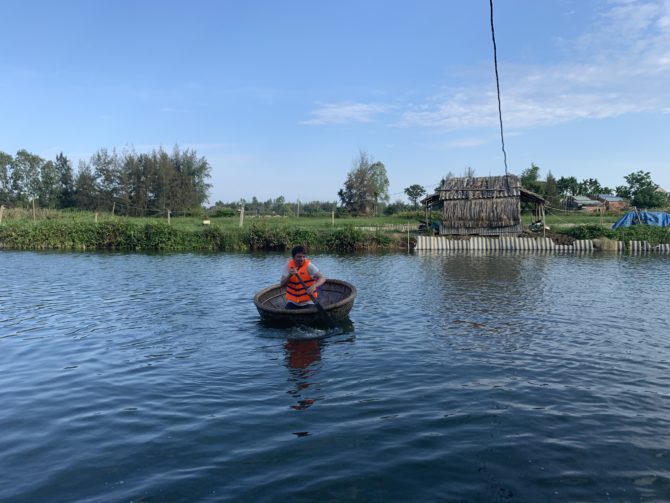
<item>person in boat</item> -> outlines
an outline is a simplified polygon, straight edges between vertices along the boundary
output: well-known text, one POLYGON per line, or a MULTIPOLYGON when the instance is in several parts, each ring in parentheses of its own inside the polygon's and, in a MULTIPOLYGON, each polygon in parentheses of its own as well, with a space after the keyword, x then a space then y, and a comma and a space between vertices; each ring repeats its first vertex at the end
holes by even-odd
POLYGON ((314 304, 310 296, 318 297, 318 293, 317 288, 325 283, 326 279, 316 266, 306 257, 306 252, 303 246, 299 245, 292 248, 292 258, 288 262, 285 271, 283 272, 280 284, 286 287, 286 309, 299 309, 312 306, 314 304), (296 276, 298 275, 307 288, 307 290, 296 276))

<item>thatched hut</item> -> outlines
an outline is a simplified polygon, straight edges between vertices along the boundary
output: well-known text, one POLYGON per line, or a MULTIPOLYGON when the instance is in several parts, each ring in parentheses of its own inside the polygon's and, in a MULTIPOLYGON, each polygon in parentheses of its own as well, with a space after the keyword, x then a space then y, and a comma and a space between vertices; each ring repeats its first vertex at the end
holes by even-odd
POLYGON ((521 201, 530 201, 539 206, 543 224, 545 200, 540 196, 522 188, 519 177, 512 175, 501 176, 449 178, 443 180, 435 193, 422 200, 428 210, 442 210, 442 220, 439 233, 443 235, 518 235, 522 233, 521 209, 521 201))

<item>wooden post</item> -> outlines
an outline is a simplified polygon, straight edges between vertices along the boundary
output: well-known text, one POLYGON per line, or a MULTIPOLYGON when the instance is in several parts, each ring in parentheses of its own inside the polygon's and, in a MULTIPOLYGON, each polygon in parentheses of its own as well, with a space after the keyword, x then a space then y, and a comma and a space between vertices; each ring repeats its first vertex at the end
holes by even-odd
POLYGON ((35 203, 35 199, 33 196, 32 201, 32 206, 33 220, 35 223, 36 219, 35 203))
POLYGON ((113 203, 112 212, 112 216, 114 216, 115 210, 115 200, 113 203))
POLYGON ((298 198, 297 203, 297 218, 299 218, 300 214, 300 201, 298 198))
POLYGON ((170 222, 171 212, 168 208, 167 213, 167 222, 169 226, 170 224, 170 222))
POLYGON ((98 221, 98 214, 96 211, 95 216, 95 222, 97 225, 98 221))
POLYGON ((331 221, 333 228, 335 224, 335 210, 332 210, 331 215, 331 221))
POLYGON ((408 220, 407 227, 407 248, 408 254, 410 251, 410 223, 408 220))
POLYGON ((3 206, 5 205, 0 205, 0 224, 2 223, 3 213, 5 207, 3 206))
POLYGON ((243 227, 244 217, 244 204, 242 204, 240 210, 240 218, 239 227, 241 228, 243 227))

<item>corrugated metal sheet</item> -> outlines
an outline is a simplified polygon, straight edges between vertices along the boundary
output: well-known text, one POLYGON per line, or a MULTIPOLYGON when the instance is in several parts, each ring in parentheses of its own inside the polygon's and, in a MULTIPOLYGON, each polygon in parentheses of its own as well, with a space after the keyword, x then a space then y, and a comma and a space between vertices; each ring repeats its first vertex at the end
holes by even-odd
POLYGON ((567 198, 568 202, 571 202, 576 205, 591 206, 598 206, 602 204, 601 202, 597 201, 585 196, 571 196, 567 198))
MULTIPOLYGON (((562 253, 589 253, 594 251, 594 245, 592 240, 576 240, 572 245, 563 245, 555 244, 550 238, 516 237, 505 237, 493 238, 481 236, 473 236, 467 239, 453 239, 442 236, 417 236, 415 250, 420 251, 440 250, 453 251, 550 251, 562 253)), ((631 254, 656 252, 660 253, 670 253, 670 244, 661 244, 652 247, 647 241, 628 241, 628 249, 631 254)), ((617 251, 623 253, 625 249, 623 241, 617 241, 617 251)))
MULTIPOLYGON (((544 251, 567 252, 593 252, 595 248, 592 240, 576 240, 572 245, 563 245, 555 244, 550 238, 505 236, 494 238, 482 236, 472 236, 467 239, 453 239, 442 236, 418 236, 415 250, 444 250, 457 251, 472 250, 495 251, 544 251)), ((651 247, 648 242, 630 241, 628 248, 631 253, 653 252, 670 253, 670 245, 666 244, 651 247)), ((622 253, 625 249, 623 241, 617 241, 617 251, 622 253)))
POLYGON ((596 197, 601 200, 603 201, 612 202, 626 202, 626 199, 620 197, 607 194, 600 194, 596 197))
POLYGON ((519 224, 507 227, 498 227, 494 228, 488 227, 471 227, 473 228, 450 226, 445 226, 444 223, 440 223, 440 235, 484 235, 488 236, 511 235, 517 236, 523 231, 522 224, 519 224))

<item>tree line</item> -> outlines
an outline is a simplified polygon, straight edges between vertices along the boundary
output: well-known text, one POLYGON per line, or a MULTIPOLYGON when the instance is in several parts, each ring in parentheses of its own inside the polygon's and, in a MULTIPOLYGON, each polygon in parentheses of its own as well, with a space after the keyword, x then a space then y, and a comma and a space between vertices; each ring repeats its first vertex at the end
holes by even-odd
POLYGON ((549 201, 552 206, 559 206, 562 200, 570 196, 580 196, 595 197, 599 195, 615 195, 629 200, 631 205, 641 208, 654 208, 663 207, 668 204, 668 195, 658 190, 659 186, 653 181, 649 172, 639 171, 623 176, 626 183, 612 188, 603 185, 595 178, 588 178, 578 181, 576 177, 561 177, 557 179, 548 171, 545 180, 540 180, 540 167, 532 163, 530 167, 522 171, 520 180, 523 187, 542 196, 549 201))
POLYGON ((296 201, 292 202, 288 201, 282 196, 264 201, 260 201, 255 195, 248 201, 244 199, 230 202, 217 201, 213 207, 209 209, 209 214, 214 217, 225 217, 237 215, 243 206, 246 215, 251 217, 260 216, 301 216, 318 217, 330 216, 334 210, 337 212, 337 201, 312 201, 306 202, 296 201))
POLYGON ((94 210, 109 211, 130 216, 144 216, 168 211, 185 212, 201 207, 208 197, 211 167, 204 157, 199 157, 194 150, 181 150, 176 145, 170 153, 158 148, 146 154, 131 150, 120 153, 101 148, 87 161, 80 161, 77 170, 73 170, 72 161, 61 152, 54 160, 47 160, 26 150, 20 150, 13 156, 0 150, 0 204, 10 207, 27 207, 31 205, 42 208, 94 210))
MULTIPOLYGON (((54 160, 48 160, 21 149, 13 156, 0 151, 0 204, 10 207, 27 207, 33 204, 39 208, 95 210, 109 211, 130 216, 144 216, 170 211, 175 214, 201 210, 209 195, 211 171, 208 161, 193 150, 181 150, 176 145, 170 153, 160 149, 145 153, 100 149, 87 161, 80 161, 76 172, 70 160, 61 152, 54 160)), ((287 202, 283 196, 261 202, 254 196, 250 201, 218 202, 210 210, 211 216, 231 216, 237 214, 242 204, 249 215, 324 216, 335 212, 337 216, 355 216, 390 215, 418 209, 419 201, 426 193, 424 186, 413 184, 403 190, 411 205, 399 200, 389 204, 389 182, 385 166, 361 149, 353 161, 342 188, 338 192, 339 201, 287 202)), ((600 194, 614 194, 628 199, 632 205, 643 208, 667 206, 667 195, 659 191, 648 172, 638 171, 625 176, 626 184, 612 188, 603 186, 593 177, 579 181, 574 177, 555 178, 549 170, 544 180, 540 180, 540 168, 534 163, 520 175, 522 186, 544 197, 553 206, 560 206, 562 200, 569 196, 596 196, 600 194)), ((464 176, 474 176, 474 170, 468 167, 464 176)))

